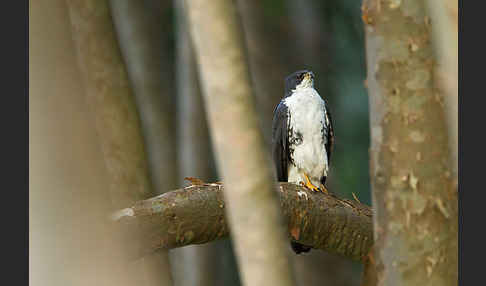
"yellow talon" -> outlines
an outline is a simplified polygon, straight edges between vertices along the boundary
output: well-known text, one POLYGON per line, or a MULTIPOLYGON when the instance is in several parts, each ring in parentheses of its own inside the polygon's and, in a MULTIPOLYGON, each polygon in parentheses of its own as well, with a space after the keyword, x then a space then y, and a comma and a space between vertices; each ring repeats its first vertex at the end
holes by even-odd
POLYGON ((310 180, 306 174, 304 174, 304 176, 306 180, 305 184, 303 185, 306 187, 311 190, 318 192, 319 190, 319 188, 313 185, 310 180))

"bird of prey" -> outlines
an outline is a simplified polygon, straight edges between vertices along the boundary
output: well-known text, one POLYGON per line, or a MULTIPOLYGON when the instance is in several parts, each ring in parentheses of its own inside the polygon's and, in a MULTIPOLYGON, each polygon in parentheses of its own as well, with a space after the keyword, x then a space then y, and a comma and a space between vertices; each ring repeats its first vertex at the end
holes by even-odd
MULTIPOLYGON (((329 165, 333 141, 333 131, 331 115, 325 102, 314 88, 314 74, 310 71, 302 70, 293 73, 285 78, 285 92, 283 98, 275 109, 272 126, 272 150, 274 163, 276 168, 278 181, 300 184, 314 191, 328 192, 324 186, 329 170, 329 165)), ((311 247, 303 245, 291 240, 291 247, 297 254, 310 251, 311 247)))

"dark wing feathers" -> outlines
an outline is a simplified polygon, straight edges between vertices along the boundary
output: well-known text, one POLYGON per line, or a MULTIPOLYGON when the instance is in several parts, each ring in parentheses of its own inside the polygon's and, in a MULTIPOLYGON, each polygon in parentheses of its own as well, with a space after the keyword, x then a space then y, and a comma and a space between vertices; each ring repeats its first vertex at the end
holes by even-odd
POLYGON ((327 128, 327 139, 325 144, 325 148, 327 153, 328 164, 330 164, 331 156, 334 140, 333 126, 331 114, 328 108, 326 108, 326 114, 328 118, 326 126, 327 128))
POLYGON ((306 253, 310 251, 312 247, 304 245, 300 243, 293 241, 291 241, 291 247, 293 251, 297 254, 304 253, 306 253))
POLYGON ((279 182, 287 182, 288 178, 288 164, 289 160, 288 155, 288 133, 287 124, 289 115, 287 106, 281 101, 274 111, 274 115, 272 125, 272 152, 274 163, 276 167, 277 174, 277 178, 279 182))
MULTIPOLYGON (((321 131, 323 137, 323 141, 325 145, 325 149, 327 157, 327 163, 330 164, 331 156, 334 140, 334 136, 333 125, 330 111, 329 110, 325 104, 324 123, 324 125, 321 131)), ((320 180, 323 185, 325 184, 326 180, 326 176, 322 176, 320 180)))
MULTIPOLYGON (((289 132, 287 124, 290 116, 287 106, 281 101, 274 111, 274 115, 272 125, 272 154, 277 173, 277 178, 279 182, 288 182, 288 170, 289 154, 288 150, 289 146, 288 137, 289 132)), ((291 240, 291 247, 296 254, 304 253, 310 251, 312 248, 291 240)))

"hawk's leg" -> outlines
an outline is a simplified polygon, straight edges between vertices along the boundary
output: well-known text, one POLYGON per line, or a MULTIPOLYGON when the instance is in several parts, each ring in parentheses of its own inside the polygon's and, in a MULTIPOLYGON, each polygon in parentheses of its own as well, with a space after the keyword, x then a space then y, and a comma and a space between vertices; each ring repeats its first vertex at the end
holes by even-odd
POLYGON ((307 174, 304 173, 304 175, 306 182, 301 182, 301 186, 302 185, 307 188, 313 191, 319 192, 320 189, 312 184, 310 180, 307 175, 307 174))

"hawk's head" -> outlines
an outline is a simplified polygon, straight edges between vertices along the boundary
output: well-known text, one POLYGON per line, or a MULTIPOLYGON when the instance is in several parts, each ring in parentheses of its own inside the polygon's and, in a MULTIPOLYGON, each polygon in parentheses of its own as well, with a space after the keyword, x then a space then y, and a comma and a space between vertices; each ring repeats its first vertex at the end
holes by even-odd
POLYGON ((285 95, 286 97, 291 95, 294 90, 302 88, 313 87, 314 81, 314 75, 311 71, 305 70, 302 70, 295 72, 285 78, 285 95))

